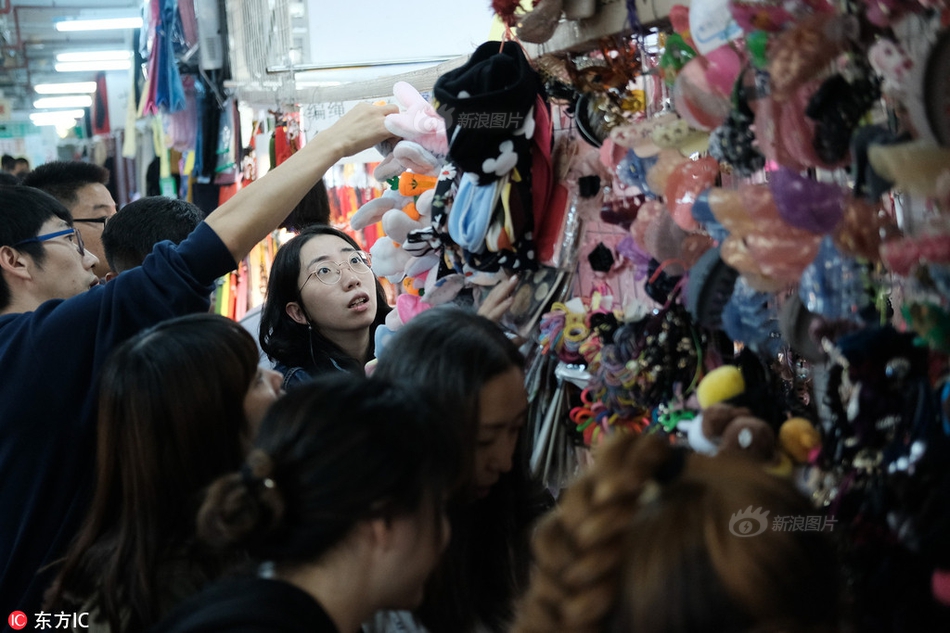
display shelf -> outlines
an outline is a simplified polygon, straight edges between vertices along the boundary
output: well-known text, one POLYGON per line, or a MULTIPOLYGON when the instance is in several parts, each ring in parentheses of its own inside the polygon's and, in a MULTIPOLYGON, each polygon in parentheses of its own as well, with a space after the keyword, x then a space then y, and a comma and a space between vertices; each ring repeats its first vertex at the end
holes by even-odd
MULTIPOLYGON (((589 50, 599 39, 617 34, 623 35, 633 32, 627 21, 627 9, 625 0, 600 0, 597 13, 589 19, 573 21, 562 21, 552 37, 544 44, 525 44, 531 58, 562 51, 572 51, 577 52, 589 50)), ((689 0, 636 0, 636 6, 641 23, 646 26, 666 20, 673 5, 678 3, 689 7, 689 0)))
MULTIPOLYGON (((392 86, 398 81, 406 81, 422 92, 431 90, 439 76, 464 64, 469 56, 465 55, 425 69, 336 86, 296 89, 293 99, 298 103, 327 103, 353 101, 392 97, 392 86)), ((524 44, 529 56, 534 58, 546 54, 564 51, 581 51, 590 49, 599 39, 616 34, 630 33, 625 0, 600 0, 597 13, 589 19, 561 22, 551 39, 543 44, 524 44)), ((689 0, 635 0, 642 25, 649 25, 665 20, 674 4, 689 5, 689 0)), ((277 103, 279 96, 272 90, 250 88, 246 86, 234 86, 240 99, 251 105, 269 107, 288 104, 277 103)))

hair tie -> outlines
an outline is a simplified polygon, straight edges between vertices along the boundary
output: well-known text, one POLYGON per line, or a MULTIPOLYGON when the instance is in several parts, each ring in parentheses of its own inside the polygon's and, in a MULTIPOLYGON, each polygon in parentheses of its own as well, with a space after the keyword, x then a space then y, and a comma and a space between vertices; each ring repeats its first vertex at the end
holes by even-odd
POLYGON ((687 452, 685 448, 681 447, 673 447, 670 455, 666 461, 659 467, 652 479, 661 485, 667 485, 680 476, 685 467, 687 452))
POLYGON ((270 459, 263 451, 255 450, 250 453, 247 459, 240 469, 240 475, 243 484, 251 490, 255 490, 262 486, 269 489, 273 489, 276 485, 274 481, 270 476, 272 468, 272 463, 270 459))

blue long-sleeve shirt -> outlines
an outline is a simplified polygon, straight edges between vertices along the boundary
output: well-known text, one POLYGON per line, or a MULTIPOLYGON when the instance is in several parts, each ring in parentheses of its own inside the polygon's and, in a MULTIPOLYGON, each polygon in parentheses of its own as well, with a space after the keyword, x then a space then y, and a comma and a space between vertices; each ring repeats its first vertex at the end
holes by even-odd
POLYGON ((54 571, 37 572, 63 557, 88 509, 94 485, 98 376, 104 361, 117 345, 143 329, 173 317, 208 310, 213 280, 236 267, 232 256, 215 232, 203 223, 178 246, 166 241, 157 245, 142 266, 122 273, 114 280, 69 299, 47 301, 32 312, 0 316, 0 615, 22 610, 33 621, 54 571))

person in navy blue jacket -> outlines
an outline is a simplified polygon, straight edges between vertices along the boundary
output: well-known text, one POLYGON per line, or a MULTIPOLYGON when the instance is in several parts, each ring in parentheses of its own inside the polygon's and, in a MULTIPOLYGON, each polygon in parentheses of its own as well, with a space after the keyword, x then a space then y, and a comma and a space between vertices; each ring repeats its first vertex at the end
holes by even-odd
POLYGON ((258 182, 243 189, 213 213, 180 245, 161 242, 140 266, 101 286, 92 270, 99 260, 84 248, 68 210, 48 194, 26 187, 0 187, 0 428, 0 615, 22 610, 32 623, 57 560, 63 555, 87 509, 93 486, 96 416, 95 384, 100 368, 112 349, 142 329, 175 316, 207 310, 213 280, 235 268, 251 248, 279 224, 326 170, 341 158, 369 147, 389 137, 382 119, 397 108, 361 104, 258 182))

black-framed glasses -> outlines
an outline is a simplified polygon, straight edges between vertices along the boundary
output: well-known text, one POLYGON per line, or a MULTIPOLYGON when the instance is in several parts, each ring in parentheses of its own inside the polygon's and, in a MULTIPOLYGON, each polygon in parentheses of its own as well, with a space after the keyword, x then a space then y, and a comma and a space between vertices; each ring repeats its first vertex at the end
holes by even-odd
POLYGON ((371 258, 369 254, 361 251, 354 251, 347 259, 342 262, 337 262, 325 261, 318 264, 317 268, 312 271, 304 282, 300 287, 300 291, 304 288, 311 278, 315 277, 321 282, 326 285, 334 285, 339 282, 342 276, 342 268, 344 265, 350 268, 354 273, 361 274, 371 272, 371 258))
POLYGON ((73 222, 79 222, 95 224, 101 224, 103 228, 110 218, 107 215, 102 217, 94 218, 73 218, 73 222))
POLYGON ((62 236, 74 236, 70 241, 77 247, 78 251, 81 256, 85 256, 85 249, 81 234, 74 226, 67 229, 41 235, 18 242, 13 245, 14 248, 29 243, 41 243, 62 236))

